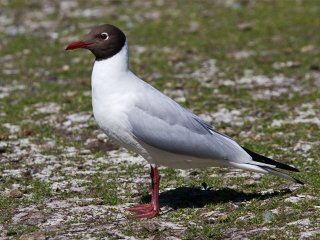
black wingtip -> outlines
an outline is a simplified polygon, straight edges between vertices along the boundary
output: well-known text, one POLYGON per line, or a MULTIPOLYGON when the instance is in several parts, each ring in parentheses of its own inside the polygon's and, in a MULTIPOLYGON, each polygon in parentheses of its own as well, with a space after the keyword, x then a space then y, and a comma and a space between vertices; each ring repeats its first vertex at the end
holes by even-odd
POLYGON ((305 183, 296 178, 292 178, 296 181, 296 183, 303 185, 305 185, 305 183))
POLYGON ((295 172, 299 172, 300 171, 296 168, 280 162, 276 161, 264 156, 251 151, 252 150, 247 149, 243 147, 242 147, 252 158, 254 161, 259 162, 276 166, 276 168, 277 168, 281 169, 295 172))

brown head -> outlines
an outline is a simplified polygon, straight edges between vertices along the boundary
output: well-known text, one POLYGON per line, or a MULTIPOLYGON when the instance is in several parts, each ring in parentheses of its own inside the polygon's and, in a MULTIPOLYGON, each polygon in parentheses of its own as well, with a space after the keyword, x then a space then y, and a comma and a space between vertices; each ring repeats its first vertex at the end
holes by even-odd
POLYGON ((91 31, 86 35, 85 40, 72 43, 67 46, 64 50, 71 50, 79 48, 84 48, 90 50, 95 56, 97 61, 109 58, 113 56, 119 52, 125 44, 126 40, 126 37, 122 31, 118 28, 112 25, 108 24, 104 24, 99 26, 93 27, 91 31))

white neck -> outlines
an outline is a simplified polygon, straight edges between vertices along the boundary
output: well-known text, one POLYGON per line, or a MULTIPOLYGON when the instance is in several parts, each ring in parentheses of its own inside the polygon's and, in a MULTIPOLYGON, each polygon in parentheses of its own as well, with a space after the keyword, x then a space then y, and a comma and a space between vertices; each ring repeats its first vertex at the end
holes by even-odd
POLYGON ((107 59, 96 61, 95 60, 92 76, 94 79, 95 75, 100 76, 102 74, 106 76, 115 76, 123 73, 128 71, 129 70, 128 61, 129 59, 128 48, 127 41, 125 44, 119 52, 113 56, 107 59))
POLYGON ((118 88, 123 85, 122 83, 127 80, 127 77, 130 72, 128 65, 128 47, 126 42, 122 49, 115 55, 105 60, 95 61, 93 68, 91 81, 92 87, 93 106, 96 98, 99 102, 103 102, 105 97, 111 94, 118 88))

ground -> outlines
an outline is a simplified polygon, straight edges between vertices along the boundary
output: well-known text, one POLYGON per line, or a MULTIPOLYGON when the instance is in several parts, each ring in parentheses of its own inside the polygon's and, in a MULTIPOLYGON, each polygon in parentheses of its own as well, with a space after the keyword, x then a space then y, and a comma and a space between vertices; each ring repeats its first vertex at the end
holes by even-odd
POLYGON ((146 1, 142 0, 128 1, 38 1, 0 0, 0 7, 0 179, 0 239, 215 239, 320 239, 320 162, 319 158, 320 146, 320 50, 319 46, 320 6, 317 0, 295 1, 222 0, 210 1, 146 1), (64 52, 64 47, 71 42, 82 38, 93 25, 111 22, 124 30, 129 40, 133 72, 206 120, 218 130, 233 137, 242 145, 255 151, 299 168, 301 172, 293 175, 305 182, 303 186, 274 177, 232 169, 205 169, 177 170, 160 167, 162 177, 160 200, 162 210, 160 216, 151 220, 131 220, 126 208, 150 199, 148 165, 142 158, 115 145, 99 130, 92 116, 90 82, 93 57, 88 51, 64 52))

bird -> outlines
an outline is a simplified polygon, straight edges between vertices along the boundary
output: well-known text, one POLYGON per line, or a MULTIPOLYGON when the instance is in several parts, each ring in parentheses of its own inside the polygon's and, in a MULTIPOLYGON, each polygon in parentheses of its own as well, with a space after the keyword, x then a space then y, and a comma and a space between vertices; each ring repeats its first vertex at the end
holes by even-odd
POLYGON ((64 50, 85 49, 90 50, 95 57, 91 78, 93 115, 98 125, 109 138, 121 146, 140 155, 149 163, 151 168, 150 173, 152 190, 150 203, 133 206, 127 209, 135 213, 130 217, 137 218, 152 218, 160 214, 159 196, 160 178, 158 165, 180 169, 219 167, 237 168, 265 174, 267 173, 302 184, 303 182, 278 169, 296 172, 300 172, 297 168, 274 160, 243 147, 230 137, 218 131, 208 123, 161 92, 134 74, 129 67, 128 41, 123 31, 111 24, 103 24, 92 28, 90 32, 80 41, 74 42, 68 45, 64 50))

